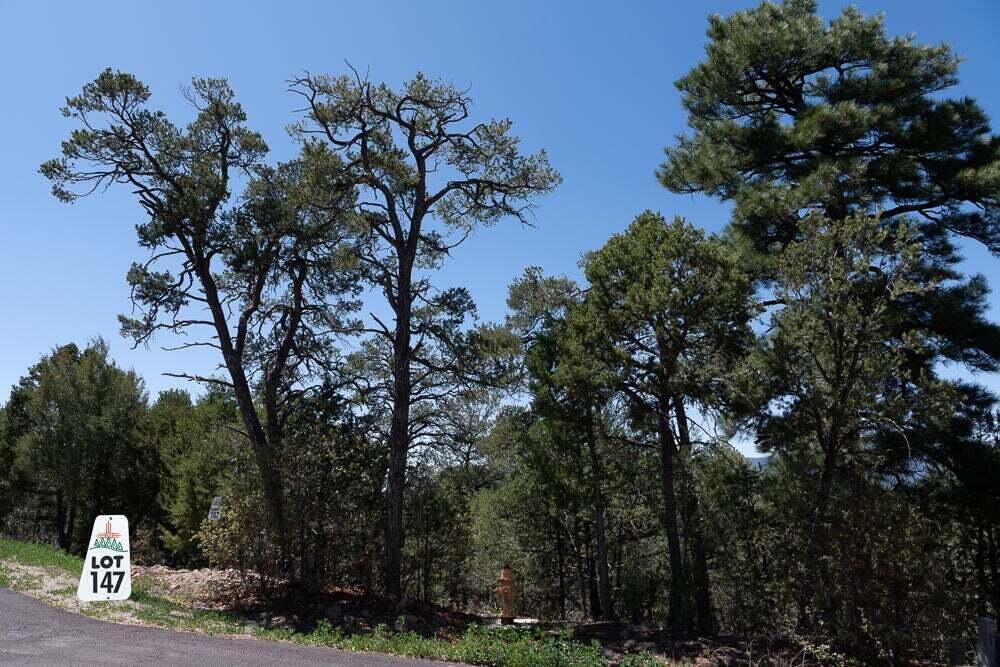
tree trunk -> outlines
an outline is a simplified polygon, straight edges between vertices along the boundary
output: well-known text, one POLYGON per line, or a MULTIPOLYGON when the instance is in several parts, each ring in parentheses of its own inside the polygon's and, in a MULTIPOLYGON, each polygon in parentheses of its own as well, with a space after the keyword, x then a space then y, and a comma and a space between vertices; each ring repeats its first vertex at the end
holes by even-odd
POLYGON ((586 530, 585 542, 586 546, 586 564, 587 588, 590 610, 589 614, 592 619, 597 620, 602 618, 602 610, 598 587, 597 571, 591 537, 591 531, 588 524, 586 530))
POLYGON ((682 452, 682 470, 690 483, 689 502, 690 508, 688 526, 689 538, 693 546, 694 559, 692 577, 696 619, 696 629, 703 635, 714 635, 718 628, 711 596, 711 584, 698 501, 697 490, 694 486, 693 472, 687 465, 690 459, 692 447, 685 409, 682 398, 677 396, 674 403, 682 452))
POLYGON ((805 572, 799 594, 798 605, 799 609, 798 630, 808 633, 814 625, 815 618, 808 612, 809 604, 817 599, 819 591, 819 578, 824 578, 821 568, 820 555, 825 545, 826 532, 825 528, 833 482, 834 469, 836 462, 836 440, 834 435, 820 433, 819 439, 824 445, 824 455, 818 490, 810 513, 808 545, 802 566, 805 572))
POLYGON ((601 619, 616 622, 617 618, 613 608, 610 586, 608 559, 608 549, 606 535, 606 512, 604 496, 601 488, 602 470, 596 446, 596 438, 593 426, 592 412, 588 408, 587 423, 587 443, 591 464, 591 480, 594 508, 593 506, 596 543, 596 554, 598 581, 598 594, 601 611, 601 619))
POLYGON ((58 489, 56 493, 55 503, 56 507, 55 519, 57 540, 58 545, 61 550, 68 550, 66 529, 65 524, 66 520, 65 516, 66 512, 62 489, 58 489))
POLYGON ((989 555, 991 578, 992 584, 990 594, 994 610, 1000 610, 1000 549, 998 549, 996 533, 995 527, 987 527, 987 535, 989 539, 989 555))
POLYGON ((663 518, 664 530, 666 535, 671 573, 668 614, 668 624, 674 631, 683 633, 690 631, 690 621, 686 606, 686 582, 680 542, 675 486, 675 460, 676 446, 668 417, 669 399, 661 400, 658 412, 658 424, 661 466, 661 483, 664 505, 663 518))
POLYGON ((393 405, 389 438, 390 451, 388 475, 384 585, 387 596, 398 599, 401 595, 401 564, 404 538, 403 529, 403 506, 409 437, 409 421, 411 402, 410 344, 411 340, 411 278, 412 264, 408 261, 401 261, 397 284, 395 313, 396 324, 393 342, 393 405))
MULTIPOLYGON (((578 519, 574 519, 574 555, 576 563, 576 576, 577 580, 576 584, 578 591, 578 604, 581 614, 588 615, 588 588, 587 565, 587 556, 586 552, 589 539, 589 536, 585 534, 578 519)), ((574 507, 574 512, 578 509, 574 507)))
MULTIPOLYGON (((76 527, 77 505, 75 497, 70 500, 69 513, 66 528, 66 550, 71 550, 73 546, 76 527)), ((84 544, 80 545, 82 551, 85 552, 89 546, 90 535, 88 534, 84 544)))
POLYGON ((603 500, 599 500, 595 505, 594 512, 596 547, 596 554, 598 582, 598 595, 601 611, 601 619, 616 622, 617 618, 613 608, 610 587, 608 560, 608 550, 606 537, 605 512, 603 500))
POLYGON ((277 465, 277 443, 269 440, 257 412, 253 396, 243 365, 243 359, 234 345, 225 311, 222 305, 209 263, 198 248, 191 247, 188 252, 189 257, 195 265, 213 321, 221 351, 231 380, 234 396, 258 464, 265 504, 265 524, 270 534, 277 539, 282 552, 278 560, 284 564, 286 553, 285 525, 282 481, 277 465))
POLYGON ((272 537, 276 541, 279 552, 275 560, 281 574, 287 574, 289 550, 284 514, 283 484, 279 467, 273 452, 269 448, 257 451, 257 457, 263 488, 267 526, 272 537))
POLYGON ((567 595, 566 586, 563 537, 561 528, 557 526, 556 540, 558 563, 559 593, 559 605, 560 619, 564 620, 566 617, 566 608, 565 604, 567 595))

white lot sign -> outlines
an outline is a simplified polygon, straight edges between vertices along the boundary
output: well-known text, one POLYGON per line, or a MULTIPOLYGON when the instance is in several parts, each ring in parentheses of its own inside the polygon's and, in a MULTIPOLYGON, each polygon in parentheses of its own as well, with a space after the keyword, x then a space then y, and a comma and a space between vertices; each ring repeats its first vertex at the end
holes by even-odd
POLYGON ((215 521, 219 519, 221 515, 222 496, 217 496, 213 498, 211 503, 208 515, 208 520, 215 521))
POLYGON ((77 594, 79 599, 86 602, 129 599, 131 591, 131 577, 128 520, 124 515, 101 515, 95 519, 89 548, 87 552, 77 594))

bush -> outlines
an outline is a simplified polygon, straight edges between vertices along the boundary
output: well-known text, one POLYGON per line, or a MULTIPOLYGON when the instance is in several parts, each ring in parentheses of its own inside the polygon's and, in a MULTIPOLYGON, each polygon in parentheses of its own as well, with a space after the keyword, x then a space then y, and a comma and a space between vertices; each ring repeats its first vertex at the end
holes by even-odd
POLYGON ((264 513, 256 461, 247 447, 235 451, 232 471, 224 486, 221 520, 203 523, 197 537, 203 554, 215 566, 237 568, 248 582, 255 581, 262 592, 272 592, 277 579, 315 591, 331 581, 371 588, 378 575, 376 565, 380 560, 381 488, 384 449, 359 436, 360 430, 340 413, 324 414, 306 404, 290 422, 280 455, 280 468, 285 487, 285 524, 280 535, 270 535, 260 521, 264 513), (282 543, 288 551, 281 553, 282 543))

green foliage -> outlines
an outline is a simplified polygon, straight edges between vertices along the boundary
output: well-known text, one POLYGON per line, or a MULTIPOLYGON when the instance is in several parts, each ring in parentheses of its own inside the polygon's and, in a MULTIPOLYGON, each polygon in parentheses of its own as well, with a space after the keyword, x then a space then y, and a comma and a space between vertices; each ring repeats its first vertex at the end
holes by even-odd
MULTIPOLYGON (((985 319, 982 276, 962 277, 954 236, 976 238, 994 252, 1000 251, 1000 142, 975 100, 948 98, 945 92, 956 84, 959 59, 949 48, 886 35, 883 17, 867 17, 851 6, 827 24, 811 0, 788 0, 710 19, 705 59, 677 82, 692 131, 670 147, 658 176, 673 192, 701 192, 733 203, 731 239, 757 249, 758 283, 773 294, 765 324, 769 330, 739 385, 748 411, 759 446, 778 453, 772 462, 791 492, 774 494, 766 482, 761 495, 784 504, 788 544, 774 553, 791 577, 797 626, 827 636, 832 646, 871 661, 901 660, 915 642, 894 634, 882 620, 894 606, 898 623, 915 629, 925 622, 921 611, 873 584, 870 598, 860 599, 854 587, 868 575, 860 553, 879 553, 889 582, 898 574, 928 599, 936 598, 943 570, 916 583, 896 555, 935 549, 921 538, 928 488, 950 488, 958 497, 976 490, 981 506, 991 496, 958 461, 955 451, 985 452, 982 435, 973 435, 967 416, 994 402, 972 387, 939 379, 939 366, 952 360, 973 370, 995 370, 1000 360, 1000 329, 985 319)), ((769 539, 764 530, 742 530, 746 545, 769 539)), ((992 533, 972 530, 979 550, 993 543, 992 533)), ((745 565, 757 571, 768 563, 749 551, 745 565)), ((946 535, 958 514, 936 524, 946 535)), ((971 455, 990 469, 991 455, 971 455)), ((787 594, 775 589, 776 604, 787 594)))
MULTIPOLYGON (((290 632, 263 631, 265 636, 273 636, 299 643, 328 646, 354 651, 375 652, 493 667, 596 667, 608 664, 596 642, 586 645, 564 636, 551 637, 539 632, 513 628, 488 628, 471 626, 455 641, 424 637, 412 633, 390 634, 383 626, 368 634, 346 636, 338 629, 333 628, 325 621, 321 621, 310 634, 301 634, 290 632)), ((633 665, 653 665, 649 657, 631 656, 624 664, 633 665)))
POLYGON ((803 239, 790 245, 777 264, 774 293, 783 306, 773 312, 760 358, 763 364, 760 377, 773 388, 764 400, 782 403, 782 411, 762 414, 759 441, 764 450, 816 447, 834 457, 861 455, 865 440, 879 431, 898 428, 913 407, 914 393, 906 388, 922 388, 919 376, 907 383, 897 372, 909 351, 921 348, 920 332, 912 331, 902 339, 894 336, 895 303, 924 289, 910 278, 920 249, 908 239, 906 228, 902 226, 892 236, 873 219, 859 215, 833 224, 817 215, 804 221, 803 239))
POLYGON ((146 345, 158 332, 188 336, 176 349, 206 347, 216 350, 228 378, 181 373, 176 376, 232 390, 246 434, 257 458, 267 527, 281 541, 283 483, 277 470, 282 446, 282 427, 301 389, 335 372, 339 354, 334 335, 347 327, 361 289, 352 267, 350 208, 356 189, 338 177, 341 166, 336 156, 310 149, 303 158, 272 167, 263 163, 267 148, 261 136, 246 127, 246 115, 224 79, 196 79, 184 94, 196 117, 182 128, 169 120, 163 112, 149 108, 150 90, 131 74, 107 70, 83 87, 82 95, 68 98, 62 113, 78 125, 62 146, 62 157, 43 163, 41 173, 53 182, 53 193, 65 202, 114 184, 127 184, 145 213, 136 228, 140 243, 152 255, 144 264, 134 263, 127 274, 138 317, 120 316, 122 334, 146 345), (238 204, 228 209, 233 179, 244 177, 246 185, 238 204))
POLYGON ((367 283, 382 293, 392 314, 391 325, 372 314, 373 324, 356 327, 357 332, 371 335, 353 361, 360 370, 358 399, 377 420, 389 445, 384 587, 393 596, 401 595, 401 563, 404 538, 404 496, 409 451, 431 444, 425 434, 439 429, 437 402, 446 401, 449 393, 503 383, 510 370, 500 360, 506 347, 493 331, 468 326, 476 317, 475 306, 466 288, 436 289, 432 276, 449 254, 475 230, 510 217, 525 223, 536 198, 552 190, 561 180, 544 153, 522 154, 510 120, 490 120, 468 125, 472 98, 449 82, 433 80, 419 73, 398 90, 368 81, 354 69, 349 76, 308 75, 292 81, 291 89, 307 101, 305 117, 291 129, 307 151, 331 151, 342 160, 341 181, 357 189, 358 196, 352 207, 357 237, 355 255, 367 283))
MULTIPOLYGON (((527 410, 510 408, 500 414, 490 435, 479 445, 489 469, 500 477, 492 485, 482 488, 471 500, 472 554, 466 576, 478 585, 484 613, 495 614, 499 608, 493 589, 501 566, 511 564, 518 580, 517 610, 545 617, 581 619, 590 617, 599 606, 595 553, 594 500, 590 460, 559 427, 577 428, 571 424, 527 410)), ((647 481, 655 472, 656 462, 612 443, 620 416, 607 424, 609 432, 599 444, 601 459, 600 482, 605 501, 606 535, 613 548, 609 550, 609 569, 615 574, 611 591, 616 613, 624 619, 644 623, 663 612, 660 583, 663 571, 656 525, 655 493, 647 481)))
POLYGON ((725 17, 710 16, 705 59, 677 82, 693 134, 679 137, 661 168, 660 179, 675 192, 703 192, 735 203, 734 223, 766 249, 770 242, 786 243, 797 237, 803 212, 818 212, 836 220, 860 208, 886 220, 915 211, 927 213, 928 249, 950 231, 978 239, 995 251, 1000 249, 1000 229, 997 213, 1000 202, 1000 139, 992 135, 985 112, 970 98, 950 99, 940 94, 957 83, 958 58, 947 45, 929 46, 916 43, 912 37, 888 37, 881 16, 867 17, 851 6, 827 25, 817 14, 815 0, 787 0, 779 4, 769 3, 725 17), (978 210, 963 208, 964 203, 976 204, 978 210))
POLYGON ((776 459, 769 462, 764 472, 754 469, 741 454, 728 447, 716 447, 697 460, 700 508, 706 524, 704 532, 711 558, 715 598, 721 626, 739 635, 772 634, 794 626, 794 600, 784 556, 791 546, 789 541, 796 531, 795 518, 790 518, 795 496, 800 490, 783 470, 783 464, 776 459))
POLYGON ((260 523, 264 500, 257 483, 259 476, 256 458, 244 448, 231 448, 227 474, 220 478, 219 495, 224 496, 220 521, 204 522, 195 538, 202 554, 212 565, 237 568, 250 584, 259 585, 262 593, 273 593, 274 573, 285 571, 293 582, 318 589, 327 581, 347 581, 365 586, 373 584, 375 573, 380 497, 385 446, 364 437, 364 425, 347 412, 339 396, 328 389, 300 402, 289 420, 279 469, 283 479, 289 482, 284 501, 290 515, 282 528, 288 551, 282 554, 273 536, 260 523))
POLYGON ((165 391, 150 408, 148 420, 149 433, 156 443, 166 471, 161 487, 161 503, 167 515, 161 533, 163 546, 172 562, 188 566, 205 563, 197 541, 197 534, 207 515, 213 497, 220 495, 230 473, 238 444, 231 428, 238 420, 233 400, 222 391, 210 390, 194 404, 184 391, 165 391))
POLYGON ((617 381, 630 386, 640 398, 638 408, 650 411, 652 401, 679 396, 687 400, 717 404, 724 395, 725 368, 750 346, 751 276, 741 267, 740 256, 718 238, 707 238, 702 231, 678 218, 669 224, 661 215, 647 211, 639 215, 623 234, 614 235, 601 249, 586 256, 583 265, 590 287, 586 297, 587 322, 596 352, 623 375, 617 381))
POLYGON ((82 553, 86 549, 93 516, 103 513, 127 513, 136 527, 160 518, 155 498, 158 492, 160 459, 158 453, 142 435, 147 408, 144 384, 134 372, 121 370, 109 359, 107 344, 98 339, 81 352, 74 344, 60 347, 37 363, 14 389, 5 411, 7 423, 5 437, 14 447, 14 459, 9 478, 24 499, 6 519, 9 533, 54 540, 64 548, 82 553))

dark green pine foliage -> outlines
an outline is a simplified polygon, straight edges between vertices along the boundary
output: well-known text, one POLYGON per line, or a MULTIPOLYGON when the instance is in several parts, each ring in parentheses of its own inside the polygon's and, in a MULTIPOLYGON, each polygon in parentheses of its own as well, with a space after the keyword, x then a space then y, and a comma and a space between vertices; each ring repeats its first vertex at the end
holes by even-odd
POLYGON ((166 472, 161 479, 159 500, 164 516, 159 535, 170 563, 188 566, 204 564, 205 560, 201 553, 197 534, 206 518, 214 496, 221 495, 232 472, 235 453, 241 443, 233 429, 240 422, 234 399, 223 389, 211 388, 194 403, 187 391, 179 390, 162 391, 149 411, 147 422, 148 436, 155 444, 166 472))
POLYGON ((13 451, 4 455, 12 463, 4 473, 12 496, 0 527, 8 535, 52 542, 69 551, 83 553, 89 545, 93 517, 102 514, 128 514, 134 534, 158 521, 160 513, 156 500, 159 491, 161 464, 158 454, 142 434, 148 408, 144 382, 135 372, 122 370, 110 359, 107 343, 98 338, 82 350, 73 343, 58 347, 35 364, 13 389, 4 411, 6 449, 13 446, 13 451))
POLYGON ((979 240, 994 253, 1000 252, 1000 138, 992 134, 987 115, 972 98, 948 98, 944 92, 957 83, 958 56, 946 45, 926 46, 909 37, 887 37, 881 16, 867 17, 850 7, 827 25, 817 14, 813 0, 787 0, 724 17, 711 16, 705 59, 677 82, 692 132, 676 139, 659 171, 660 182, 676 193, 705 193, 734 204, 733 224, 763 251, 773 253, 801 236, 801 221, 812 211, 838 221, 858 212, 874 214, 887 226, 905 215, 914 217, 925 256, 920 271, 925 281, 939 283, 941 287, 899 304, 909 325, 926 327, 935 337, 924 350, 912 352, 911 369, 924 371, 940 356, 991 371, 1000 359, 1000 330, 982 317, 987 285, 979 275, 966 280, 957 270, 956 236, 979 240))
MULTIPOLYGON (((885 414, 895 400, 901 408, 892 428, 866 434, 853 429, 841 443, 868 453, 863 474, 899 489, 939 471, 949 493, 984 504, 990 498, 963 462, 974 453, 961 412, 969 410, 969 388, 939 379, 939 364, 951 361, 982 372, 1000 368, 1000 328, 985 318, 987 284, 984 277, 961 274, 959 243, 969 238, 1000 254, 1000 138, 993 134, 986 114, 973 99, 949 97, 948 90, 957 84, 958 58, 947 45, 922 45, 912 37, 888 37, 881 17, 867 17, 851 7, 828 23, 818 16, 813 0, 789 0, 710 20, 705 59, 677 82, 692 130, 669 147, 658 174, 663 185, 677 193, 704 193, 733 204, 732 231, 757 249, 763 286, 781 291, 789 247, 810 242, 811 222, 820 217, 835 241, 864 215, 874 220, 884 235, 881 248, 868 248, 875 266, 899 244, 899 231, 917 248, 899 279, 914 288, 895 293, 884 309, 872 348, 895 349, 892 369, 866 406, 867 414, 885 414)), ((861 485, 850 486, 844 465, 855 458, 836 456, 822 469, 853 503, 860 503, 861 485)), ((837 241, 829 252, 847 258, 853 250, 837 241)), ((864 294, 848 290, 842 303, 851 304, 864 294)), ((793 346, 800 351, 814 348, 807 336, 793 346)), ((809 514, 823 516, 822 501, 818 498, 809 514)), ((879 280, 877 272, 869 271, 866 280, 879 280)), ((772 385, 770 399, 782 393, 772 385)), ((829 322, 843 329, 839 316, 829 322)), ((810 296, 803 305, 820 305, 810 296)), ((858 630, 856 618, 845 625, 858 630)), ((802 606, 800 620, 810 612, 802 606)))
POLYGON ((590 377, 602 372, 613 377, 607 381, 627 398, 634 427, 660 455, 663 523, 670 561, 669 623, 674 631, 711 633, 716 629, 708 566, 696 497, 691 491, 694 478, 691 462, 697 448, 688 411, 705 412, 727 402, 730 371, 749 350, 752 338, 748 323, 754 310, 751 275, 741 265, 741 257, 733 247, 678 218, 669 223, 659 213, 642 212, 624 232, 613 236, 601 249, 586 255, 582 263, 589 285, 578 330, 589 333, 590 355, 604 364, 591 363, 590 377), (688 559, 683 553, 686 544, 695 554, 688 559))

